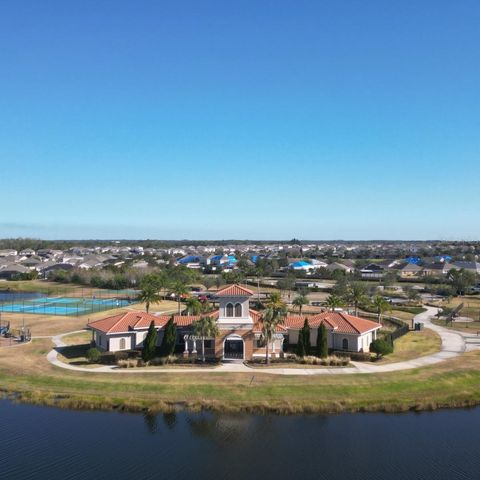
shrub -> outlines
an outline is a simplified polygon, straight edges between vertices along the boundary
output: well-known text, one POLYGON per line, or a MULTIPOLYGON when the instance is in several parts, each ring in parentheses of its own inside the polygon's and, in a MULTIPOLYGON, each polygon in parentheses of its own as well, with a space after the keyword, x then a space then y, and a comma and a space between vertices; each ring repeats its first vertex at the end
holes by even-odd
POLYGON ((118 364, 118 361, 127 360, 129 355, 127 351, 119 351, 114 353, 115 360, 118 364))
POLYGON ((99 361, 102 355, 100 351, 96 348, 94 347, 87 349, 86 356, 87 360, 91 363, 95 363, 99 361))
POLYGON ((100 363, 109 365, 117 363, 116 362, 116 358, 114 353, 112 352, 105 352, 100 355, 99 362, 100 363))
POLYGON ((138 366, 138 360, 134 359, 122 359, 124 360, 119 360, 117 361, 117 365, 121 368, 134 368, 138 366))
POLYGON ((370 350, 371 352, 376 354, 378 359, 379 358, 383 355, 385 355, 389 354, 393 352, 393 345, 392 345, 388 342, 382 339, 375 339, 370 345, 370 350))

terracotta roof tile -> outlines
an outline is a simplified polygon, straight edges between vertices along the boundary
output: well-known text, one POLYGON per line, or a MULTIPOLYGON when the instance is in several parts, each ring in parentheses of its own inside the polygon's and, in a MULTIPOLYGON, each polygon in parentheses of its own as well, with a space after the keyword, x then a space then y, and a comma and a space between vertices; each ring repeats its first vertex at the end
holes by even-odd
POLYGON ((88 326, 94 329, 107 333, 118 333, 125 332, 137 328, 148 328, 151 322, 154 321, 155 326, 163 326, 165 322, 163 317, 159 317, 145 312, 137 311, 128 311, 109 317, 92 322, 88 326))
POLYGON ((239 297, 251 296, 253 295, 253 291, 237 284, 233 285, 230 285, 223 288, 216 292, 216 297, 230 297, 241 296, 239 297))
POLYGON ((302 328, 304 323, 304 319, 308 317, 308 323, 311 328, 318 328, 322 322, 327 329, 331 329, 339 333, 344 333, 361 334, 376 328, 382 328, 379 323, 350 315, 344 312, 324 312, 309 317, 289 316, 286 318, 285 325, 289 328, 302 328))

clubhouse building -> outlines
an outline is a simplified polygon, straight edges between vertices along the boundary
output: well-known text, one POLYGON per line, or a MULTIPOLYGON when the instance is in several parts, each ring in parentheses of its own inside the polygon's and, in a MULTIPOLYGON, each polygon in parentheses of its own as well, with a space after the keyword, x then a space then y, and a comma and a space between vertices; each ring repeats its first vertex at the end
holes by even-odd
MULTIPOLYGON (((205 353, 207 357, 216 357, 225 360, 249 360, 257 356, 265 356, 266 348, 262 335, 262 314, 250 308, 249 301, 254 292, 240 285, 230 285, 218 291, 216 295, 219 306, 218 310, 207 315, 216 319, 219 335, 205 340, 205 353)), ((368 352, 370 343, 376 338, 381 325, 375 322, 350 315, 344 312, 330 311, 308 316, 292 315, 286 317, 284 324, 277 327, 274 337, 269 345, 269 355, 273 358, 283 355, 284 343, 297 344, 299 332, 307 318, 310 328, 310 341, 312 346, 316 344, 318 329, 323 322, 327 330, 328 346, 331 351, 368 352)), ((93 333, 93 338, 99 350, 114 352, 141 349, 152 320, 158 331, 158 346, 162 342, 165 325, 171 317, 154 315, 139 311, 130 311, 95 321, 86 325, 93 333)), ((194 316, 190 315, 177 315, 173 317, 177 332, 177 351, 183 351, 185 356, 195 355, 200 352, 201 341, 194 336, 192 323, 207 314, 194 316)))

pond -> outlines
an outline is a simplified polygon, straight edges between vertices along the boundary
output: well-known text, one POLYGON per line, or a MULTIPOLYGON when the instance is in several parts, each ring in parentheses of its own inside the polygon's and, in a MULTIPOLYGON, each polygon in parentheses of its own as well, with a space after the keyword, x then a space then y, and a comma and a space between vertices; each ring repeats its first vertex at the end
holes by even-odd
POLYGON ((25 479, 190 479, 274 479, 285 478, 312 479, 399 480, 424 479, 447 480, 479 478, 480 464, 478 429, 480 422, 480 409, 466 410, 449 410, 417 414, 347 414, 327 416, 288 416, 199 413, 148 415, 111 412, 73 411, 11 403, 0 399, 0 476, 8 480, 25 479))

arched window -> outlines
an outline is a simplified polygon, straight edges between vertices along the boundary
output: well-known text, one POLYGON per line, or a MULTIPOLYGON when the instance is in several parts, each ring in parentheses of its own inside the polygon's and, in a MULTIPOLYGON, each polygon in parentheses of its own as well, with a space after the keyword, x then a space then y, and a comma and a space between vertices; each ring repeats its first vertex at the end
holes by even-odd
POLYGON ((120 350, 124 350, 126 347, 126 343, 124 338, 121 338, 120 341, 120 350))
POLYGON ((229 317, 233 317, 234 315, 234 309, 233 304, 229 303, 226 307, 226 316, 229 317))
POLYGON ((344 338, 342 342, 342 346, 343 350, 347 350, 349 349, 348 340, 349 339, 344 338))
POLYGON ((235 317, 242 317, 242 305, 239 303, 238 302, 235 306, 235 317))

